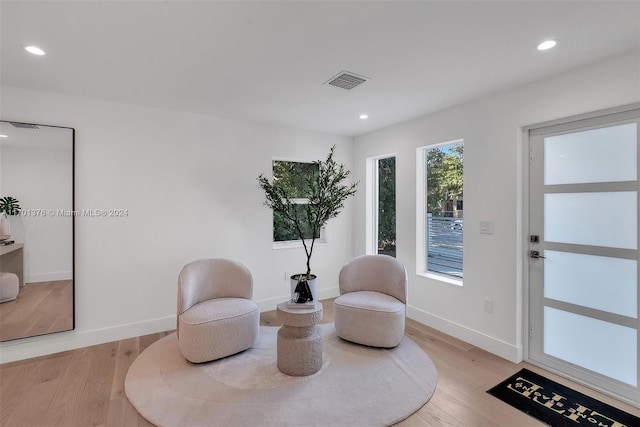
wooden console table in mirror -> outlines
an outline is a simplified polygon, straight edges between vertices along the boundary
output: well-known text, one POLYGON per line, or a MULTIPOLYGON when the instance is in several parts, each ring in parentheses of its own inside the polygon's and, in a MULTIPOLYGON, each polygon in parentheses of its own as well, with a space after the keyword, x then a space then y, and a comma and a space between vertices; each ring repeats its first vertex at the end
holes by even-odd
POLYGON ((18 200, 21 209, 18 214, 8 216, 12 244, 0 246, 0 272, 18 275, 19 285, 18 295, 15 299, 0 303, 0 341, 5 341, 71 330, 75 327, 74 310, 74 228, 75 216, 74 193, 74 158, 75 132, 72 128, 0 120, 0 197, 12 197, 18 200))

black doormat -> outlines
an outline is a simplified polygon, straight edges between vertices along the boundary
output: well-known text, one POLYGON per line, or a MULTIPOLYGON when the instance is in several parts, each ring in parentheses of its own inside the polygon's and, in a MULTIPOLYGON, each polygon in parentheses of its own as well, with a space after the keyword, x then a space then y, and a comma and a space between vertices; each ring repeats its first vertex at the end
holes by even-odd
POLYGON ((563 427, 567 426, 576 427, 586 426, 617 427, 640 427, 640 418, 571 389, 526 369, 522 370, 489 390, 487 392, 514 407, 528 414, 553 427, 563 427))

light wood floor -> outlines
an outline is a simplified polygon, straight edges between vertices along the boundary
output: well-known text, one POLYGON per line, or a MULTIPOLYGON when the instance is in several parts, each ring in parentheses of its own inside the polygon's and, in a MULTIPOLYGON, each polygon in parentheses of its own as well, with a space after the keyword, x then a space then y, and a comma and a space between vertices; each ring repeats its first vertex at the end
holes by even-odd
POLYGON ((62 280, 33 283, 29 283, 20 288, 18 296, 15 300, 0 304, 0 341, 8 340, 68 330, 73 328, 73 293, 71 280, 62 280))
MULTIPOLYGON (((0 365, 0 426, 62 426, 66 427, 85 426, 150 426, 148 422, 136 412, 125 396, 123 386, 127 370, 138 354, 158 339, 170 333, 166 332, 89 347, 48 356, 0 365)), ((558 377, 525 363, 514 364, 409 319, 405 331, 433 359, 438 371, 438 386, 432 399, 416 413, 398 425, 402 427, 446 426, 504 426, 508 427, 539 426, 543 424, 486 393, 488 389, 524 367, 544 374, 552 379, 634 414, 640 417, 640 410, 558 377)), ((324 300, 324 323, 333 322, 333 300, 324 300)), ((261 325, 279 325, 274 311, 261 314, 261 325)))

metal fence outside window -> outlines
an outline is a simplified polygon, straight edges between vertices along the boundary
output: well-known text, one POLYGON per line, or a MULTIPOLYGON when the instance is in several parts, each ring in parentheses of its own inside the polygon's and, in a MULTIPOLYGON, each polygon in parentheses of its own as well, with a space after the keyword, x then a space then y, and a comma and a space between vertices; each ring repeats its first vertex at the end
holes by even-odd
POLYGON ((452 217, 435 217, 429 214, 427 220, 427 270, 456 277, 463 278, 463 219, 452 217))

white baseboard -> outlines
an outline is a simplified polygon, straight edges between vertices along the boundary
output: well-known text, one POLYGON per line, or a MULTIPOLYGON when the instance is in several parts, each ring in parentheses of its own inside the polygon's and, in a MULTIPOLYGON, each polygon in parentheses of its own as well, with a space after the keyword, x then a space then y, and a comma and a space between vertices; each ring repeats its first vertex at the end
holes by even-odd
MULTIPOLYGON (((80 348, 175 329, 176 325, 176 316, 169 316, 163 318, 100 329, 84 331, 69 331, 5 342, 0 344, 0 363, 6 363, 80 348)), ((259 305, 261 312, 275 310, 278 304, 287 300, 288 294, 283 296, 266 300, 256 301, 259 305)), ((339 293, 338 287, 318 290, 318 298, 323 299, 337 297, 339 293)))
MULTIPOLYGON (((109 342, 175 329, 176 323, 176 316, 169 316, 163 318, 106 328, 84 331, 70 331, 11 341, 0 343, 0 363, 6 363, 109 342)), ((522 346, 516 346, 426 312, 415 307, 407 306, 407 316, 412 319, 476 346, 482 349, 516 363, 522 361, 523 351, 522 346)), ((261 312, 275 310, 277 305, 287 299, 287 294, 280 297, 258 301, 261 312)), ((318 294, 319 299, 333 298, 339 295, 338 287, 319 289, 318 294)))
POLYGON ((515 363, 520 363, 523 359, 523 351, 522 346, 517 346, 495 338, 475 330, 440 317, 409 305, 407 308, 407 317, 461 340, 515 363))
POLYGON ((169 316, 164 318, 100 329, 84 331, 69 331, 28 338, 0 343, 0 363, 4 363, 51 354, 109 342, 175 329, 176 325, 176 316, 169 316))
POLYGON ((25 274, 24 281, 26 284, 33 283, 52 281, 67 280, 71 280, 73 277, 73 273, 70 271, 64 271, 62 272, 39 273, 35 274, 25 274))

